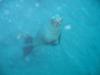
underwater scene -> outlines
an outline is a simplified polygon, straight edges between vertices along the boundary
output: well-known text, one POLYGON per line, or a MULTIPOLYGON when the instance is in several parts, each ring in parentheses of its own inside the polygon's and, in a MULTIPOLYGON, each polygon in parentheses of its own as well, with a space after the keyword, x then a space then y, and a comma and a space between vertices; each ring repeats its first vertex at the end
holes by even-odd
POLYGON ((0 0, 0 75, 100 75, 100 0, 0 0))

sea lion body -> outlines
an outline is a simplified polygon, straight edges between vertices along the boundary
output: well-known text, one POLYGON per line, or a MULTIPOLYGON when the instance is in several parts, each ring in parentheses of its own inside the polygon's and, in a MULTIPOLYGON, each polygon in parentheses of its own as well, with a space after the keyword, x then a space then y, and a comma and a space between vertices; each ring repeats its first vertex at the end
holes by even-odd
POLYGON ((24 38, 24 44, 25 46, 23 48, 24 53, 24 57, 27 57, 32 51, 32 49, 33 51, 35 47, 43 45, 56 45, 60 43, 61 37, 61 21, 62 21, 61 17, 56 17, 52 18, 49 24, 44 26, 45 27, 41 27, 41 28, 35 37, 29 36, 31 35, 26 36, 26 38, 24 38))

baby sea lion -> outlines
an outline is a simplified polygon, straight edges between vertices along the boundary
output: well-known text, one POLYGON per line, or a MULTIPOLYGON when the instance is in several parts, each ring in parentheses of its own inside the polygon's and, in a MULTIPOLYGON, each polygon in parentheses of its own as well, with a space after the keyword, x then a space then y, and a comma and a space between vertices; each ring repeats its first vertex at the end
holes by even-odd
POLYGON ((43 30, 41 27, 42 31, 40 30, 36 37, 33 38, 31 35, 26 35, 26 37, 24 39, 24 48, 23 46, 24 57, 26 57, 31 54, 29 53, 32 53, 32 49, 33 51, 35 47, 43 45, 50 45, 54 46, 60 43, 61 37, 61 27, 62 19, 58 14, 57 16, 54 16, 53 19, 52 17, 49 25, 44 27, 43 30))

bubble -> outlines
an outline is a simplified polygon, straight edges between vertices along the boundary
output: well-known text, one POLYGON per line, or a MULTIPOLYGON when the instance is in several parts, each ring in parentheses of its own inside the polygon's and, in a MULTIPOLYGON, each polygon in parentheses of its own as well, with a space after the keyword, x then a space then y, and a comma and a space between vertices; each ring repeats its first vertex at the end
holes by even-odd
POLYGON ((39 7, 41 5, 38 3, 39 2, 35 3, 35 7, 39 7))
POLYGON ((57 9, 59 11, 63 8, 60 6, 58 6, 57 9))
POLYGON ((30 57, 28 56, 25 57, 25 62, 29 63, 28 62, 30 61, 30 57))
POLYGON ((18 33, 17 38, 19 41, 22 37, 22 35, 20 34, 19 35, 18 33))
POLYGON ((65 26, 66 31, 67 30, 70 30, 71 29, 71 25, 69 24, 65 26))
POLYGON ((8 19, 8 22, 11 23, 12 23, 12 19, 8 19))
POLYGON ((66 7, 66 4, 64 2, 63 7, 66 7))
POLYGON ((6 9, 5 8, 4 13, 5 15, 9 15, 10 14, 10 10, 6 9))
POLYGON ((20 4, 16 4, 16 7, 19 8, 20 6, 20 4))
POLYGON ((18 1, 23 2, 25 0, 20 0, 18 1))

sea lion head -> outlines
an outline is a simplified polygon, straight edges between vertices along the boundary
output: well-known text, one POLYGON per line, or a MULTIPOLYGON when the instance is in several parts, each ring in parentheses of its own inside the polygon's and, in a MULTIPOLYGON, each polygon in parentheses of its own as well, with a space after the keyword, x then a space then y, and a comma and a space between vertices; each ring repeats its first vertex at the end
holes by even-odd
POLYGON ((62 21, 62 17, 59 15, 55 15, 57 16, 53 16, 51 19, 51 24, 56 27, 59 27, 61 25, 62 21))

